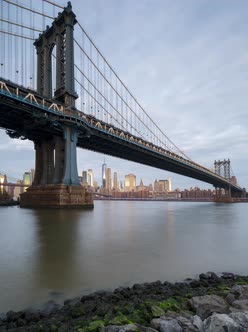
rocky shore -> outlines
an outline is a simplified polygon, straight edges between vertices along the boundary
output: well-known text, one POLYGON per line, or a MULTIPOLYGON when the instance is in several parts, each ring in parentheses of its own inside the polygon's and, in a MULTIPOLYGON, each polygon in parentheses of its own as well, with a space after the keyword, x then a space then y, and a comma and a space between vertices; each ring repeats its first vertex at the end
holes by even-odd
POLYGON ((15 332, 57 332, 159 332, 194 332, 198 331, 207 332, 241 332, 248 331, 248 276, 240 276, 229 273, 224 273, 220 276, 209 272, 199 276, 197 280, 188 279, 183 282, 171 283, 158 281, 150 283, 136 284, 132 287, 118 288, 112 292, 100 291, 83 297, 65 301, 63 306, 50 302, 43 310, 35 311, 25 311, 15 312, 11 311, 0 317, 0 332, 10 331, 15 332))

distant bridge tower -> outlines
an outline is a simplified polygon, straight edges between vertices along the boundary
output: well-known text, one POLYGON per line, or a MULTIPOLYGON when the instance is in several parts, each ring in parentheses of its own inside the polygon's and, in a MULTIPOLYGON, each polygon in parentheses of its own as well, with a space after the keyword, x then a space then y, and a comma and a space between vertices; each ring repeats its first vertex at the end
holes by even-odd
POLYGON ((223 161, 215 161, 214 164, 214 169, 215 173, 224 177, 230 180, 231 176, 231 170, 230 161, 229 159, 227 160, 224 159, 223 161))
MULTIPOLYGON (((59 207, 93 207, 93 201, 92 194, 88 193, 80 184, 78 176, 76 148, 79 133, 77 127, 74 127, 67 122, 60 120, 55 124, 61 130, 54 135, 44 133, 34 140, 36 153, 35 174, 33 184, 26 192, 21 195, 20 207, 48 206, 59 207)), ((37 89, 39 94, 50 99, 54 98, 62 104, 65 110, 72 112, 76 112, 75 103, 77 96, 74 85, 74 45, 73 34, 74 26, 77 22, 70 1, 67 6, 58 16, 49 27, 40 35, 34 44, 37 51, 37 89), (56 89, 53 97, 52 88, 52 52, 55 46, 56 50, 56 89)))
MULTIPOLYGON (((227 179, 230 183, 231 185, 231 170, 230 161, 229 159, 225 160, 219 160, 214 162, 214 169, 215 173, 227 179)), ((232 202, 230 186, 227 186, 223 189, 219 188, 215 188, 216 192, 215 201, 218 202, 232 202)))

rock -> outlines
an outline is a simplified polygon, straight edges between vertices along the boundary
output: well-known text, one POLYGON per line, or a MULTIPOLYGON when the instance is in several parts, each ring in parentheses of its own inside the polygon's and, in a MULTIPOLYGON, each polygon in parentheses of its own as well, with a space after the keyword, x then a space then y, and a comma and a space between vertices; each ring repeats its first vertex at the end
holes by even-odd
POLYGON ((161 320, 160 325, 160 332, 183 332, 183 331, 182 327, 181 327, 176 319, 169 319, 167 320, 161 320))
POLYGON ((211 283, 212 282, 217 282, 221 279, 213 272, 206 272, 208 273, 203 274, 205 273, 200 274, 199 277, 200 280, 206 280, 211 283))
POLYGON ((56 313, 61 307, 62 306, 58 304, 53 301, 48 301, 48 302, 44 304, 40 311, 43 316, 46 317, 50 316, 52 314, 56 313))
POLYGON ((248 312, 238 312, 234 313, 231 313, 229 316, 236 322, 246 330, 244 331, 248 331, 248 312))
POLYGON ((175 319, 177 320, 179 324, 182 328, 184 332, 195 332, 199 331, 198 328, 194 327, 190 319, 186 318, 182 316, 179 316, 175 319))
POLYGON ((213 314, 213 315, 207 318, 204 322, 204 331, 207 332, 240 332, 244 331, 239 324, 232 319, 232 318, 225 314, 213 314))
POLYGON ((156 318, 152 319, 151 323, 151 327, 157 330, 161 329, 160 328, 160 322, 163 320, 160 318, 156 318))
POLYGON ((153 329, 154 328, 142 326, 138 324, 134 324, 139 328, 137 329, 141 332, 157 332, 157 330, 153 329))
POLYGON ((7 311, 6 318, 8 322, 14 322, 18 320, 19 319, 24 317, 25 313, 21 311, 19 312, 9 311, 8 313, 7 311))
POLYGON ((115 325, 106 326, 104 329, 104 332, 134 332, 138 331, 138 327, 136 325, 132 324, 128 324, 128 325, 119 326, 115 325))
POLYGON ((232 307, 234 307, 236 309, 243 310, 241 311, 246 310, 248 310, 248 299, 243 299, 245 300, 236 300, 232 302, 232 307))
POLYGON ((203 331, 203 322, 199 316, 195 315, 191 318, 192 323, 194 327, 198 328, 198 330, 203 331))
POLYGON ((225 299, 228 304, 233 305, 231 304, 235 301, 235 297, 234 294, 230 293, 226 296, 226 299, 225 299))
POLYGON ((164 315, 165 313, 163 309, 156 305, 152 305, 151 307, 151 311, 152 315, 154 318, 159 317, 164 315))
POLYGON ((80 301, 81 303, 81 298, 79 297, 75 297, 77 298, 69 299, 64 301, 64 305, 73 306, 79 303, 80 301))
POLYGON ((201 287, 201 285, 200 281, 196 280, 192 280, 189 284, 191 288, 197 288, 201 287))
POLYGON ((234 280, 236 277, 236 275, 232 273, 228 272, 223 272, 222 274, 222 278, 225 279, 230 279, 234 280))
POLYGON ((247 299, 248 301, 248 285, 236 285, 231 288, 233 289, 231 289, 229 294, 231 294, 236 298, 234 299, 243 300, 247 299))
POLYGON ((189 300, 189 302, 193 309, 196 310, 196 314, 203 320, 205 319, 213 313, 215 312, 220 314, 229 313, 229 309, 227 304, 224 299, 218 296, 214 295, 203 295, 205 296, 201 296, 193 297, 193 298, 189 300))
POLYGON ((40 312, 38 311, 33 312, 29 311, 27 312, 26 312, 24 317, 26 321, 31 322, 36 322, 40 320, 41 316, 40 317, 40 312))

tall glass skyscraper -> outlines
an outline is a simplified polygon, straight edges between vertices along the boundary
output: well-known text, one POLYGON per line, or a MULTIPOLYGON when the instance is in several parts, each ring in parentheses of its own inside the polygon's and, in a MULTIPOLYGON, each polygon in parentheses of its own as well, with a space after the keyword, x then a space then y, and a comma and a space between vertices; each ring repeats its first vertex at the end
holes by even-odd
POLYGON ((104 163, 102 165, 102 187, 105 188, 106 188, 106 170, 107 166, 105 162, 105 158, 104 160, 104 163))

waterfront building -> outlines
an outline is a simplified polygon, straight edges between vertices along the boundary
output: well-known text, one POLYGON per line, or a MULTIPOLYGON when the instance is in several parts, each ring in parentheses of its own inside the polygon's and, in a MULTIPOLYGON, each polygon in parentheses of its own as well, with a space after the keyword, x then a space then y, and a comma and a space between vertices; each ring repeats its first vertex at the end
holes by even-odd
POLYGON ((125 190, 126 192, 135 191, 136 189, 136 176, 133 174, 131 173, 125 176, 125 190))

